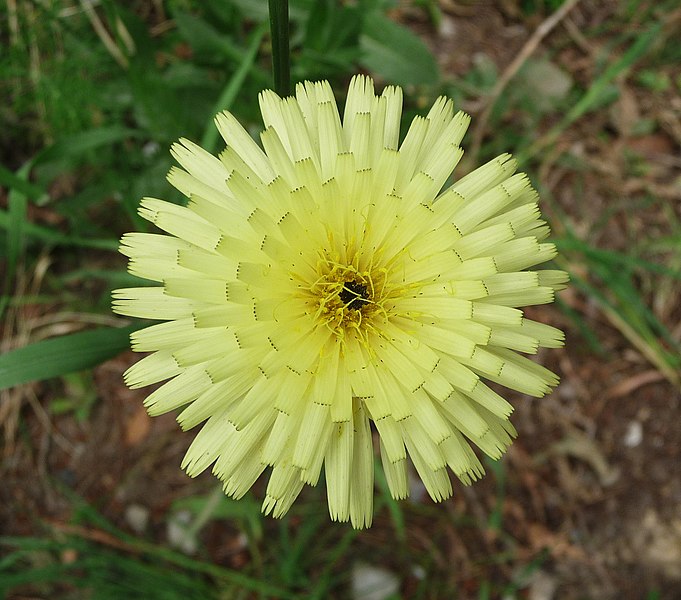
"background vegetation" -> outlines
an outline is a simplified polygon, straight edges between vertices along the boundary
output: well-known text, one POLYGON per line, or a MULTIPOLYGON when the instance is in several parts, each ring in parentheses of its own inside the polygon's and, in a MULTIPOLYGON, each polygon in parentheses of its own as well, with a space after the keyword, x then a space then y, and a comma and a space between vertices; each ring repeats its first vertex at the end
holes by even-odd
POLYGON ((340 95, 357 70, 406 87, 405 123, 444 93, 473 115, 473 126, 463 143, 468 152, 457 176, 503 151, 516 153, 540 191, 561 255, 557 265, 570 271, 573 284, 554 307, 533 308, 531 315, 567 330, 568 347, 539 358, 563 375, 563 383, 551 397, 539 401, 514 395, 519 439, 501 463, 488 463, 488 477, 437 507, 414 488, 413 501, 394 503, 379 476, 375 527, 360 533, 328 520, 323 489, 307 490, 283 522, 261 517, 257 493, 237 503, 223 497, 210 475, 189 481, 178 469, 191 435, 179 433, 172 417, 149 420, 140 403, 146 393, 126 390, 120 375, 135 358, 125 350, 131 324, 109 313, 110 289, 144 283, 127 274, 116 244, 121 233, 150 227, 135 214, 142 195, 182 201, 164 180, 171 163, 168 146, 183 135, 214 151, 220 148, 212 116, 227 107, 256 134, 260 126, 256 94, 271 83, 267 3, 248 0, 5 0, 0 9, 0 279, 4 285, 0 303, 0 445, 0 598, 159 598, 532 598, 681 598, 680 362, 681 194, 681 12, 676 1, 480 0, 291 0, 293 79, 330 79, 340 95))

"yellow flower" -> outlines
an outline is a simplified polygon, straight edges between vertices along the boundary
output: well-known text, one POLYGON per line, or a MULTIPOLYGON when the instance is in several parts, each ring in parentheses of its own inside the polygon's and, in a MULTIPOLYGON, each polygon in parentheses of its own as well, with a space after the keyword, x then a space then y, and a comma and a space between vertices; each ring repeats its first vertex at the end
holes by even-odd
POLYGON ((526 318, 518 307, 551 302, 568 278, 561 270, 524 270, 555 257, 555 246, 542 241, 550 230, 539 214, 537 194, 508 154, 500 156, 441 191, 463 152, 459 146, 470 117, 453 111, 452 102, 440 97, 425 118, 417 117, 399 146, 402 89, 390 86, 376 97, 372 80, 359 75, 351 81, 342 121, 328 82, 298 84, 295 98, 281 98, 269 90, 259 96, 265 129, 261 136, 263 151, 229 112, 218 115, 215 122, 228 146, 218 159, 184 138, 171 151, 183 168, 170 170, 169 181, 190 199, 187 208, 149 197, 141 202, 140 214, 170 235, 133 233, 122 236, 121 252, 130 258, 129 272, 161 285, 114 291, 114 310, 122 315, 166 321, 132 334, 133 350, 152 353, 127 370, 126 383, 135 388, 171 379, 145 400, 150 414, 156 415, 184 407, 177 420, 185 430, 206 421, 182 463, 192 477, 212 465, 227 494, 237 498, 245 494, 268 465, 272 468, 262 509, 278 518, 289 509, 304 484, 316 485, 324 466, 331 517, 359 528, 371 525, 373 497, 373 422, 390 491, 396 499, 408 496, 407 459, 413 463, 432 499, 439 501, 453 494, 447 467, 466 485, 484 474, 469 441, 497 460, 516 434, 508 419, 513 407, 483 382, 488 380, 533 396, 544 396, 559 379, 551 372, 519 354, 563 345, 562 331, 526 318))

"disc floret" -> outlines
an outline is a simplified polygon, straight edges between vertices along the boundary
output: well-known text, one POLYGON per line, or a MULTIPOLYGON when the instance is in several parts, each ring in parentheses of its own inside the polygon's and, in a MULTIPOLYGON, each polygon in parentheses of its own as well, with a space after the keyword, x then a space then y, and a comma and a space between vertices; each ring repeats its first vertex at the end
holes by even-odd
POLYGON ((366 340, 369 332, 379 332, 381 323, 387 321, 395 298, 400 294, 391 283, 388 270, 384 268, 371 265, 362 268, 357 261, 343 262, 325 255, 317 262, 317 272, 318 278, 305 288, 306 303, 310 306, 316 323, 329 328, 334 334, 343 339, 351 332, 361 340, 366 340))

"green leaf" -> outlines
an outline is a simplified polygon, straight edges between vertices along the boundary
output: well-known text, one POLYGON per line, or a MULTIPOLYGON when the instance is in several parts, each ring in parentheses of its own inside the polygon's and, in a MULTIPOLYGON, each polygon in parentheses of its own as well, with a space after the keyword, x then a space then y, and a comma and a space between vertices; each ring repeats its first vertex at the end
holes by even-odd
POLYGON ((436 61, 425 43, 408 29, 392 21, 380 12, 372 11, 365 16, 363 31, 360 37, 360 45, 363 55, 360 61, 361 65, 391 82, 402 86, 413 85, 431 85, 437 83, 439 76, 439 70, 436 61))
POLYGON ((93 367, 115 356, 129 347, 129 334, 145 325, 138 324, 120 328, 108 327, 62 336, 34 343, 22 348, 0 355, 0 390, 33 381, 42 380, 93 367))
POLYGON ((182 37, 191 45, 195 52, 214 60, 229 57, 232 61, 240 62, 244 51, 224 33, 219 31, 200 17, 181 11, 174 11, 174 20, 182 37))
POLYGON ((339 51, 357 46, 362 23, 361 14, 357 7, 340 6, 333 0, 321 0, 313 6, 305 31, 304 50, 315 50, 322 53, 339 51))
POLYGON ((295 79, 327 79, 356 70, 352 67, 360 58, 359 36, 363 25, 363 14, 358 6, 339 6, 335 0, 319 0, 313 7, 306 24, 303 44, 294 66, 295 79))

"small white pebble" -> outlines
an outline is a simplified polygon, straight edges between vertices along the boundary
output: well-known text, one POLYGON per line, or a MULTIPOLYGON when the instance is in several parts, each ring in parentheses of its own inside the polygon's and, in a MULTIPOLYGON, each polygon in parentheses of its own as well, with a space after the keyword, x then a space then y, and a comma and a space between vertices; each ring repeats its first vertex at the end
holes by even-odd
POLYGON ((139 504, 131 504, 125 509, 124 518, 133 531, 139 534, 143 533, 147 526, 149 518, 149 509, 139 504))
POLYGON ((557 596, 555 596, 558 585, 557 580, 553 577, 542 571, 538 571, 534 576, 531 583, 528 596, 530 600, 552 600, 557 596))
POLYGON ((160 149, 159 143, 154 142, 149 142, 143 146, 142 151, 143 155, 147 158, 152 157, 157 154, 160 149))
POLYGON ((169 544, 174 547, 189 555, 195 554, 198 548, 197 540, 189 531, 192 518, 192 514, 188 511, 178 511, 169 518, 166 532, 169 544))
POLYGON ((642 424, 638 421, 630 421, 627 427, 623 442, 626 447, 633 448, 638 446, 642 442, 643 436, 643 429, 642 424))
POLYGON ((421 479, 416 474, 410 470, 408 472, 409 492, 409 496, 408 498, 411 503, 418 504, 424 501, 428 494, 427 490, 421 479))
POLYGON ((426 577, 427 573, 425 569, 420 565, 415 563, 412 567, 412 573, 414 577, 420 580, 424 579, 426 577))
POLYGON ((441 38, 448 39, 452 39, 457 36, 458 30, 455 20, 452 18, 444 18, 442 21, 438 32, 441 38))
POLYGON ((353 600, 384 600, 390 597, 394 597, 399 592, 399 582, 397 577, 391 572, 386 569, 380 567, 376 567, 365 563, 356 563, 352 569, 352 596, 353 600))

